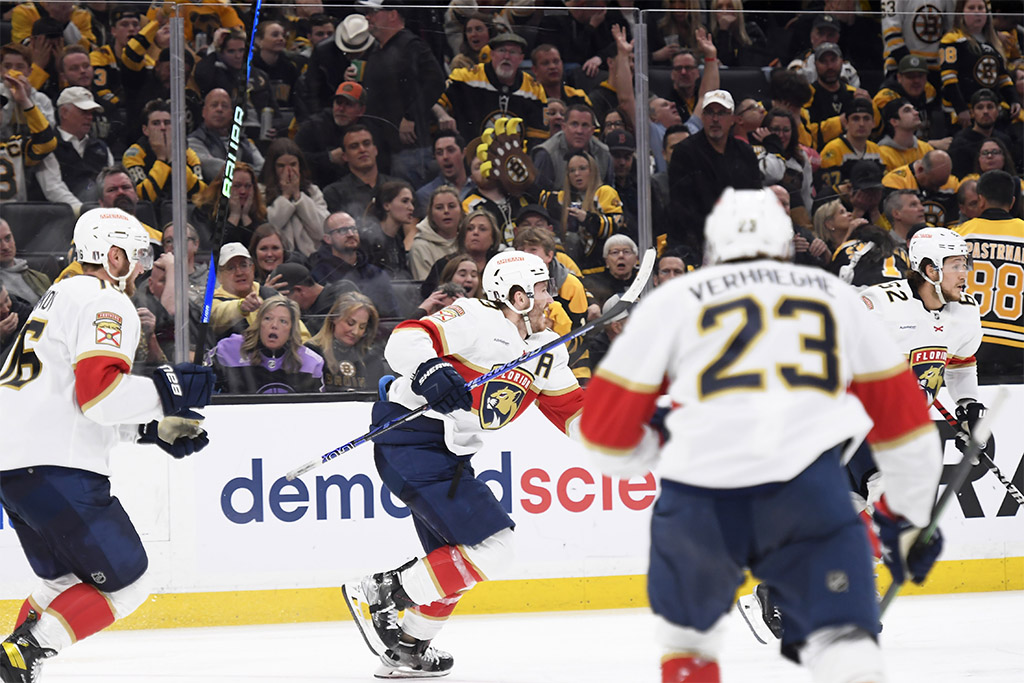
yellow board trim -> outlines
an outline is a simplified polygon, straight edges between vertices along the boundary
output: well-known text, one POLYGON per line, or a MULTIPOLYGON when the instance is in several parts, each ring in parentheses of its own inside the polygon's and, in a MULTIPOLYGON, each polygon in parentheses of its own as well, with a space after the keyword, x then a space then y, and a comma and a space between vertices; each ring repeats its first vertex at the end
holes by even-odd
MULTIPOLYGON (((248 625, 349 620, 350 616, 341 591, 338 587, 323 588, 167 594, 153 594, 136 612, 110 627, 115 630, 248 625)), ((492 614, 648 607, 645 575, 617 576, 489 581, 478 584, 461 599, 457 614, 492 614)), ((1024 557, 938 562, 923 587, 909 584, 901 590, 901 595, 917 595, 1024 590, 1024 557)), ((10 633, 23 600, 0 600, 0 632, 10 633)), ((884 592, 889 582, 887 570, 879 569, 879 590, 884 592)), ((755 580, 749 577, 737 594, 749 593, 755 580)))

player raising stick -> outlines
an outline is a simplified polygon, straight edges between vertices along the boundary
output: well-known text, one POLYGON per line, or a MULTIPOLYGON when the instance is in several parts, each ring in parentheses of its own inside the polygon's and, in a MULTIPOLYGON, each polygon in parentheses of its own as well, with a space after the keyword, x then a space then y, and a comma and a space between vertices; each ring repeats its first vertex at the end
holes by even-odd
POLYGON ((824 683, 882 681, 884 664, 875 638, 878 616, 868 538, 847 496, 848 482, 840 464, 842 444, 867 432, 887 482, 888 512, 879 515, 896 574, 923 580, 941 549, 940 540, 907 558, 907 547, 929 521, 942 466, 937 433, 903 356, 850 288, 831 274, 791 263, 791 223, 771 191, 726 189, 706 222, 707 266, 658 288, 634 310, 588 387, 581 424, 582 438, 596 461, 609 475, 639 474, 660 460, 661 493, 653 511, 648 591, 663 648, 662 681, 719 681, 718 662, 727 615, 747 567, 777 592, 780 607, 790 616, 782 643, 783 654, 807 666, 814 681, 824 683), (660 430, 647 425, 664 390, 673 402, 660 430), (807 429, 809 418, 824 428, 807 429))
POLYGON ((376 676, 387 678, 447 675, 453 666, 453 656, 430 645, 463 594, 479 582, 496 576, 511 560, 513 522, 486 484, 475 477, 470 459, 481 448, 483 433, 505 427, 535 401, 547 418, 565 433, 574 432, 584 393, 568 365, 568 354, 564 345, 503 374, 470 392, 464 383, 558 337, 545 327, 545 310, 551 301, 548 270, 539 256, 510 250, 490 259, 481 278, 487 300, 460 298, 434 315, 400 324, 388 341, 384 354, 390 366, 401 375, 391 384, 387 399, 373 405, 373 426, 381 425, 427 402, 432 409, 402 426, 374 438, 375 464, 385 485, 409 507, 425 555, 399 568, 343 585, 347 603, 370 649, 379 656, 384 668, 376 676), (399 627, 398 610, 406 610, 399 627))
POLYGON ((0 503, 9 516, 29 564, 43 582, 22 605, 13 634, 0 644, 0 679, 6 683, 33 683, 43 659, 131 614, 149 595, 146 577, 148 558, 138 534, 118 499, 110 495, 110 452, 119 440, 154 443, 178 459, 199 450, 209 442, 198 424, 202 416, 189 409, 208 404, 213 385, 212 370, 188 363, 162 366, 149 378, 129 374, 140 337, 141 321, 130 299, 138 275, 153 264, 148 233, 135 218, 118 209, 100 208, 83 213, 74 229, 74 244, 85 274, 53 284, 36 305, 0 373, 0 432, 5 438, 0 454, 0 503))

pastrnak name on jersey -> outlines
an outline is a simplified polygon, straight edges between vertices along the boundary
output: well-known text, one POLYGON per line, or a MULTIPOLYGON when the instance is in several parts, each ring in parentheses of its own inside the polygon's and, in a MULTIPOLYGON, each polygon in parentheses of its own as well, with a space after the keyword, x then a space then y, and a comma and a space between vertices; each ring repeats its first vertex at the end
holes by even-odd
POLYGON ((990 260, 1011 261, 1024 264, 1024 245, 997 241, 979 240, 972 235, 972 239, 968 243, 971 249, 972 258, 976 260, 990 260))
POLYGON ((724 274, 700 282, 689 287, 691 293, 697 300, 703 300, 706 295, 714 296, 732 289, 744 287, 751 284, 771 284, 789 286, 815 288, 832 295, 831 287, 835 281, 833 277, 825 274, 817 275, 812 271, 805 274, 801 272, 761 266, 724 274))

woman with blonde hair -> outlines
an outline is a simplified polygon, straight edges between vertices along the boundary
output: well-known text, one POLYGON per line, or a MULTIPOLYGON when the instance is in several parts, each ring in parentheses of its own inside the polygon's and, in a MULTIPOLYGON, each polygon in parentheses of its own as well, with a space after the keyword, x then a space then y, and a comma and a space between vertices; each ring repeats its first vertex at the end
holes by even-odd
POLYGON ((813 218, 813 232, 815 236, 823 240, 828 247, 830 253, 834 253, 847 239, 850 233, 859 226, 867 224, 867 219, 861 218, 853 218, 840 199, 835 199, 820 206, 815 212, 813 218))
POLYGON ((771 60, 765 35, 756 23, 745 21, 744 15, 743 0, 712 0, 710 16, 710 32, 717 50, 717 57, 725 67, 766 67, 771 60))
MULTIPOLYGON (((581 268, 585 270, 605 265, 602 253, 604 241, 622 228, 622 203, 617 191, 610 186, 601 183, 601 175, 596 159, 586 151, 571 153, 567 161, 563 190, 558 191, 556 197, 561 207, 561 222, 557 230, 561 235, 578 235, 581 245, 581 257, 578 262, 581 268)), ((541 204, 550 202, 550 193, 542 193, 541 204)))
POLYGON ((300 393, 319 392, 323 390, 323 358, 302 345, 300 330, 300 311, 297 303, 282 296, 274 296, 266 299, 261 305, 252 322, 242 334, 233 334, 221 340, 209 353, 217 379, 217 391, 237 394, 300 393))
MULTIPOLYGON (((231 185, 231 192, 228 204, 228 213, 221 244, 236 242, 248 244, 256 227, 267 221, 267 211, 255 171, 249 164, 237 161, 231 185)), ((205 251, 212 248, 212 238, 217 227, 215 213, 220 200, 224 178, 222 170, 218 177, 199 193, 194 200, 195 208, 190 220, 196 227, 200 236, 200 248, 205 251)))
POLYGON ((942 37, 940 44, 942 97, 951 104, 959 123, 965 128, 971 124, 970 102, 972 95, 981 88, 987 88, 999 94, 1004 107, 1008 108, 1011 121, 1022 109, 1011 77, 1007 70, 1003 45, 994 27, 986 0, 957 0, 954 11, 953 29, 942 37))
POLYGON ((375 391, 379 378, 390 372, 380 350, 375 344, 379 322, 379 313, 369 298, 357 292, 346 292, 336 299, 321 329, 307 344, 307 348, 323 357, 324 392, 349 391, 375 391))

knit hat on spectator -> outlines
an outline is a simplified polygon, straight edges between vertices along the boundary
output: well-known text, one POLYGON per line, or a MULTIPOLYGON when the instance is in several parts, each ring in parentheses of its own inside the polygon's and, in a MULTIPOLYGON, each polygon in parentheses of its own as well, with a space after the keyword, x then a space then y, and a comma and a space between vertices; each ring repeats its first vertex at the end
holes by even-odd
POLYGON ((710 104, 717 103, 731 112, 735 110, 735 104, 732 96, 728 91, 719 89, 710 91, 705 94, 701 108, 705 108, 710 104))
POLYGON ((83 111, 101 111, 103 108, 100 104, 96 103, 91 92, 86 88, 79 86, 73 86, 64 89, 58 98, 57 103, 58 108, 66 105, 71 104, 83 111))
POLYGON ((252 261, 250 253, 245 246, 238 242, 232 242, 223 245, 220 250, 218 262, 218 267, 224 267, 233 257, 242 256, 252 261))
POLYGON ((974 92, 970 99, 970 106, 973 107, 980 102, 984 101, 988 101, 996 104, 998 108, 1001 101, 999 97, 991 90, 987 88, 980 88, 974 92))
POLYGON ((140 19, 140 12, 132 8, 112 9, 109 14, 109 27, 115 27, 118 22, 123 19, 130 18, 140 19))
MULTIPOLYGON (((184 58, 186 62, 186 68, 189 72, 195 67, 195 57, 189 48, 184 49, 184 58)), ((156 61, 157 63, 170 62, 171 58, 171 52, 169 47, 161 50, 156 61)))
POLYGON ((928 67, 926 61, 918 55, 911 54, 904 56, 898 63, 898 74, 919 73, 928 73, 928 67))
POLYGON ((612 130, 605 136, 605 143, 610 151, 625 151, 634 152, 636 146, 634 136, 627 131, 621 130, 612 130))
POLYGON ((360 53, 368 49, 372 44, 374 40, 369 31, 369 23, 364 15, 356 13, 348 16, 338 24, 335 34, 335 44, 342 51, 346 53, 360 53))
POLYGON ((497 35, 489 41, 488 45, 493 50, 502 45, 509 44, 515 44, 520 46, 525 53, 528 42, 521 36, 513 32, 504 32, 497 35))
POLYGON ((539 216, 553 226, 554 222, 546 209, 540 205, 536 204, 529 204, 521 209, 516 216, 515 220, 517 224, 529 215, 535 215, 539 216))
POLYGON ((856 113, 865 113, 873 115, 874 111, 872 100, 865 98, 853 98, 842 105, 842 114, 849 116, 856 113))
POLYGON ((297 263, 282 263, 275 268, 270 275, 270 279, 278 275, 288 286, 290 290, 297 285, 304 285, 312 282, 310 271, 304 265, 297 263))
POLYGON ((883 173, 882 168, 877 162, 867 160, 863 160, 854 164, 850 171, 850 180, 853 191, 875 189, 883 187, 882 182, 883 173))
POLYGON ((824 42, 815 47, 813 51, 816 60, 821 58, 825 53, 834 53, 841 59, 843 56, 841 48, 837 44, 830 42, 824 42))
POLYGON ((362 86, 355 82, 347 81, 340 84, 336 90, 335 97, 343 97, 352 102, 362 103, 364 99, 364 94, 362 86))

